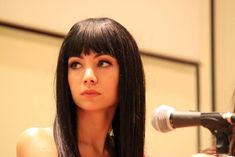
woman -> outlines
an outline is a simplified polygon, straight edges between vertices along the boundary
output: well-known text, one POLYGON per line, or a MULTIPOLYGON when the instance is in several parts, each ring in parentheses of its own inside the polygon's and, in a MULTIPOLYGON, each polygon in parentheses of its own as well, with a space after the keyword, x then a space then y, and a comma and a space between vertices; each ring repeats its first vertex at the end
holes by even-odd
POLYGON ((78 157, 143 157, 145 124, 145 85, 143 68, 137 44, 129 32, 120 23, 108 18, 91 18, 76 23, 71 29, 64 40, 58 57, 56 79, 56 98, 57 110, 53 128, 34 128, 27 130, 19 137, 19 141, 17 145, 17 157, 23 157, 32 156, 36 157, 43 156, 78 157))

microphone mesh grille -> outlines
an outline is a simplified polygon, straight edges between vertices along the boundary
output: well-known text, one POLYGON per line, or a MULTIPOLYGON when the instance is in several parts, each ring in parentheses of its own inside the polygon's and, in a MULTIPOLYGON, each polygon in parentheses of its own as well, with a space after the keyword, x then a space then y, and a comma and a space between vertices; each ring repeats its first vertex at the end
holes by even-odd
POLYGON ((174 129, 171 125, 170 120, 170 116, 173 112, 175 109, 169 106, 163 105, 160 106, 154 110, 154 112, 152 118, 152 124, 155 129, 161 132, 166 132, 170 131, 174 129))

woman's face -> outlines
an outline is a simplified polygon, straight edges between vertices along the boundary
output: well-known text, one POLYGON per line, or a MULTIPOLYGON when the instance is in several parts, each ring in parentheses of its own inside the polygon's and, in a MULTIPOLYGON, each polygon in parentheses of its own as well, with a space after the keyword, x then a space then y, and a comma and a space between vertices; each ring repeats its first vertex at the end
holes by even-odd
POLYGON ((109 55, 95 53, 91 52, 88 56, 83 53, 78 57, 70 57, 68 61, 68 81, 74 102, 78 107, 79 109, 84 110, 95 111, 108 109, 111 107, 115 107, 118 102, 119 75, 119 66, 116 59, 109 55))

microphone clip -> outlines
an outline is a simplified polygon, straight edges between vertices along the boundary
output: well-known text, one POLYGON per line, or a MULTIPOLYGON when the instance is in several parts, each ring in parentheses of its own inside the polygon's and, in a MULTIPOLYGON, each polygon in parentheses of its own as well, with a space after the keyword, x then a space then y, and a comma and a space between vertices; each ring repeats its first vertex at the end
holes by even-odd
POLYGON ((222 117, 220 113, 213 112, 215 113, 202 113, 201 118, 201 123, 205 128, 209 129, 216 139, 216 152, 219 154, 228 154, 229 152, 229 147, 231 139, 232 133, 232 125, 227 120, 222 117))

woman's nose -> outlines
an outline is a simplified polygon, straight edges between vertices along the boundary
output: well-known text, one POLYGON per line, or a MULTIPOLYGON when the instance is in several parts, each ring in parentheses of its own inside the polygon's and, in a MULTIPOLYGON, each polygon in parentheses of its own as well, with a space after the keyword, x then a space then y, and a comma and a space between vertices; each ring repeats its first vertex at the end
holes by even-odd
POLYGON ((97 82, 97 78, 93 69, 91 68, 87 68, 85 71, 83 79, 83 83, 88 86, 90 87, 91 86, 96 84, 97 82))

